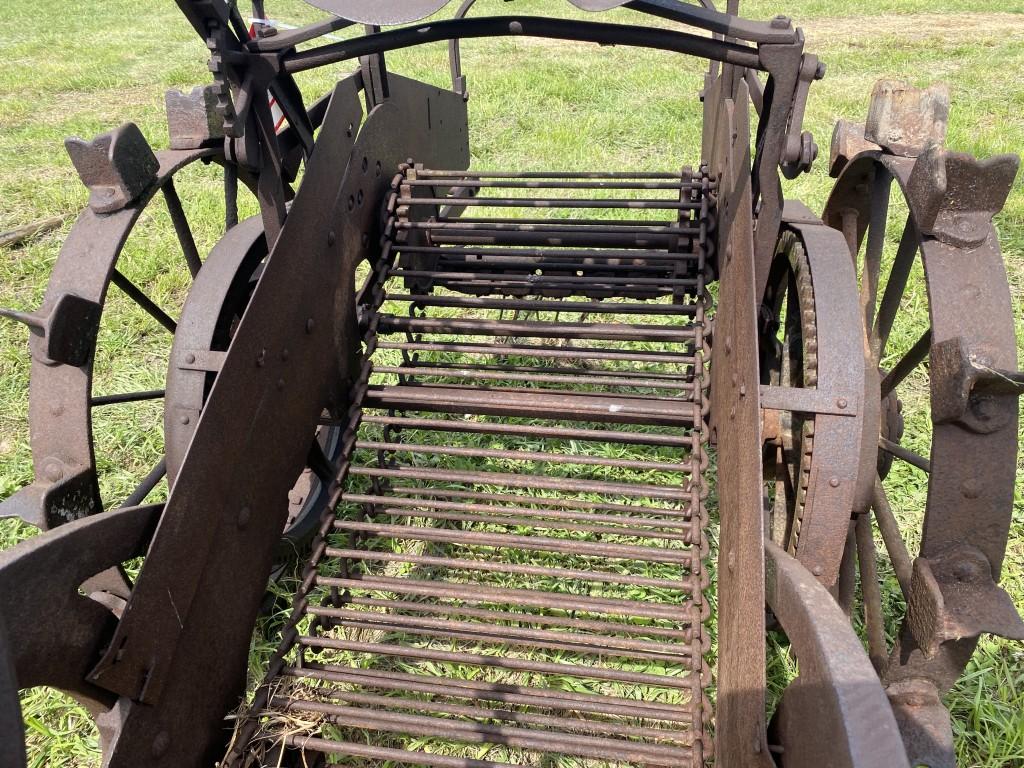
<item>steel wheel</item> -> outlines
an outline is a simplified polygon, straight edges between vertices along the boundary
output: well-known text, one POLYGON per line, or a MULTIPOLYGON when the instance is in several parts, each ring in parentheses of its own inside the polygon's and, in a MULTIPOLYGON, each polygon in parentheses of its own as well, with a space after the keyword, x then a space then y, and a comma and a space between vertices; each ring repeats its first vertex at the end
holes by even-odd
POLYGON ((856 319, 851 273, 835 260, 835 246, 816 241, 813 227, 804 232, 789 230, 780 237, 761 307, 759 335, 761 383, 777 389, 804 390, 806 396, 817 396, 817 404, 808 402, 808 411, 776 409, 766 402, 763 423, 768 537, 803 562, 825 585, 833 585, 838 573, 849 513, 857 505, 858 455, 848 447, 860 443, 863 418, 859 410, 861 345, 844 330, 856 319))
POLYGON ((840 602, 851 611, 857 580, 861 597, 858 620, 862 619, 872 662, 888 687, 913 764, 952 765, 952 733, 939 698, 963 672, 981 631, 1014 631, 1010 601, 996 586, 1007 540, 1014 485, 1017 409, 1012 389, 986 383, 985 370, 1016 369, 1013 323, 1007 281, 991 218, 1005 200, 1017 162, 1005 157, 982 163, 933 148, 917 159, 863 153, 845 168, 825 208, 824 221, 844 233, 857 264, 861 305, 869 355, 869 386, 878 414, 878 456, 871 500, 872 515, 859 515, 849 538, 839 590, 840 602), (898 246, 886 236, 889 220, 903 221, 898 246), (876 537, 885 547, 880 563, 876 550, 876 537))
POLYGON ((163 151, 156 156, 160 169, 134 201, 106 214, 86 207, 71 231, 54 266, 41 309, 26 318, 37 323, 32 338, 33 359, 30 390, 30 422, 36 481, 4 503, 3 515, 17 515, 43 530, 118 505, 141 503, 165 476, 160 426, 166 362, 180 309, 191 283, 203 265, 202 254, 212 245, 210 235, 237 218, 237 179, 217 149, 163 151))

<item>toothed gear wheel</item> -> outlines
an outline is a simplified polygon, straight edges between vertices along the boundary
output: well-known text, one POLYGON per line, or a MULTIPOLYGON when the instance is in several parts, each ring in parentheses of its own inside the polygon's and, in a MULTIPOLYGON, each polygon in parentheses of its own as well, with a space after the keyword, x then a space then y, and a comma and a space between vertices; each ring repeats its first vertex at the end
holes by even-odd
MULTIPOLYGON (((765 383, 790 387, 816 388, 818 373, 818 346, 814 291, 807 254, 802 244, 792 233, 787 232, 780 237, 771 269, 761 312, 762 361, 761 368, 765 383)), ((814 442, 814 420, 796 414, 780 413, 780 428, 775 454, 777 489, 770 511, 771 538, 792 553, 797 551, 809 486, 814 442)))

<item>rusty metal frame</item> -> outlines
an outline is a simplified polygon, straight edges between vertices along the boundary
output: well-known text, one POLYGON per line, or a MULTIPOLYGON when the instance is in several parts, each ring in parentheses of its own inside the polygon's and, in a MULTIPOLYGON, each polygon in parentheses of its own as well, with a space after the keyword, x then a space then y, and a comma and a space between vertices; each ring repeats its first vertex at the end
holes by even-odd
POLYGON ((84 358, 68 365, 47 357, 43 335, 34 336, 30 386, 30 422, 35 481, 0 504, 0 517, 17 516, 44 530, 104 509, 96 476, 91 424, 93 347, 99 329, 103 304, 114 277, 120 252, 145 208, 160 191, 176 200, 172 179, 179 170, 198 161, 224 163, 219 150, 209 148, 189 150, 169 150, 158 153, 159 169, 148 186, 135 201, 115 212, 99 213, 89 206, 83 211, 69 235, 54 266, 39 314, 51 317, 50 334, 74 334, 85 348, 84 358), (60 311, 69 295, 89 303, 97 309, 85 317, 80 313, 60 311))
MULTIPOLYGON (((870 152, 847 163, 821 223, 796 205, 784 212, 780 178, 808 170, 818 150, 801 126, 809 85, 825 73, 787 18, 761 24, 664 0, 574 3, 591 11, 621 5, 711 32, 712 38, 659 28, 519 16, 464 18, 470 0, 452 20, 382 31, 297 52, 294 46, 347 24, 322 22, 273 42, 250 37, 235 4, 216 0, 176 0, 211 52, 214 90, 195 95, 199 128, 221 121, 224 136, 196 133, 202 148, 170 151, 156 161, 132 128, 68 148, 93 196, 64 250, 91 253, 84 296, 81 267, 57 270, 40 314, 7 313, 33 327, 33 423, 48 425, 33 441, 37 481, 2 506, 46 528, 99 510, 89 424, 90 346, 120 248, 146 202, 179 168, 198 159, 219 160, 253 184, 261 216, 234 228, 221 245, 230 277, 265 231, 270 254, 227 352, 206 348, 207 328, 183 329, 172 351, 172 374, 203 382, 167 410, 172 493, 165 507, 129 507, 70 523, 0 555, 4 627, 0 627, 0 673, 23 685, 50 684, 75 692, 100 716, 109 766, 208 764, 223 754, 223 717, 240 699, 249 644, 295 476, 308 463, 318 470, 332 498, 293 609, 301 617, 330 531, 395 536, 397 525, 332 518, 352 450, 375 449, 378 466, 359 468, 373 483, 369 512, 395 477, 481 484, 488 474, 400 468, 393 457, 401 450, 467 456, 456 447, 401 443, 401 412, 428 403, 439 413, 463 413, 466 387, 371 387, 359 344, 379 334, 404 333, 403 361, 411 364, 426 333, 629 340, 616 324, 431 319, 423 315, 432 284, 483 297, 564 296, 699 297, 692 330, 640 327, 635 339, 688 344, 689 382, 666 384, 689 393, 689 410, 642 395, 613 410, 599 398, 532 400, 503 387, 482 391, 476 412, 690 427, 686 488, 491 474, 511 487, 602 490, 687 502, 687 553, 670 556, 690 569, 686 638, 692 678, 673 683, 690 691, 701 714, 708 685, 706 619, 705 417, 718 444, 720 489, 718 764, 773 767, 772 747, 782 746, 782 766, 907 764, 893 711, 850 626, 826 590, 839 574, 851 513, 862 512, 873 485, 864 481, 879 421, 875 384, 856 335, 856 280, 847 255, 865 234, 860 186, 895 176, 912 206, 933 306, 931 345, 943 351, 944 377, 932 390, 939 422, 931 467, 947 466, 955 440, 997 466, 982 489, 961 462, 932 485, 911 613, 883 680, 897 685, 921 677, 948 688, 974 646, 954 630, 992 626, 988 616, 965 616, 963 594, 946 591, 968 540, 986 606, 1005 606, 995 589, 1008 527, 1019 386, 1006 291, 990 211, 1017 166, 1004 158, 985 165, 932 150, 916 160, 870 152), (457 67, 458 40, 518 35, 660 49, 710 59, 700 180, 673 177, 678 200, 640 204, 674 211, 676 221, 656 233, 697 262, 664 276, 648 262, 598 264, 589 277, 520 250, 445 264, 438 253, 505 232, 513 246, 567 244, 556 230, 445 227, 461 211, 479 206, 480 179, 411 165, 461 170, 469 163, 466 94, 457 67), (824 375, 813 392, 759 386, 757 314, 780 231, 797 233, 812 266, 824 375), (767 406, 814 414, 816 428, 812 499, 796 560, 764 540, 762 414, 767 406), (801 662, 801 674, 783 696, 770 745, 765 710, 765 607, 771 608, 801 662), (454 92, 389 74, 384 53, 441 39, 452 41, 454 92), (292 75, 354 58, 361 66, 308 110, 292 75), (80 595, 91 578, 145 552, 145 563, 130 594, 80 595), (708 414, 704 286, 713 269, 721 276, 708 414), (309 443, 325 412, 347 431, 340 469, 309 443), (995 298, 966 331, 960 321, 973 307, 956 266, 966 253, 980 267, 974 289, 995 298), (383 278, 405 276, 409 318, 378 316, 383 278), (364 400, 385 412, 385 440, 356 443, 364 400), (402 262, 394 272, 380 250, 407 236, 402 224, 427 258, 402 262), (267 95, 274 95, 290 123, 281 135, 273 124, 267 95), (369 288, 356 292, 356 267, 366 260, 374 267, 369 288), (109 234, 97 253, 86 247, 97 229, 109 234), (992 383, 989 369, 1010 372, 1010 385, 992 383), (993 181, 978 199, 969 199, 978 179, 993 181), (40 619, 38 597, 61 612, 40 619), (854 227, 842 210, 854 205, 862 215, 854 227), (750 105, 759 115, 751 154, 750 105), (296 194, 291 188, 303 159, 307 169, 296 194), (762 93, 756 71, 769 73, 762 93)), ((324 577, 332 605, 319 607, 309 638, 290 625, 270 671, 278 674, 291 647, 332 647, 317 629, 342 620, 340 595, 353 579, 324 577)), ((712 751, 704 721, 683 750, 629 742, 616 755, 659 764, 683 754, 699 767, 712 751)), ((573 542, 594 557, 667 557, 656 549, 573 542)), ((459 521, 478 504, 432 501, 434 518, 459 521)), ((391 4, 376 10, 399 22, 440 4, 430 0, 410 9, 391 4)), ((518 628, 507 637, 562 648, 552 632, 518 628)), ((477 603, 511 595, 547 609, 549 596, 480 590, 477 603)), ((488 734, 544 746, 553 740, 489 726, 488 734)), ((481 535, 483 546, 527 546, 526 536, 481 535)), ((466 533, 437 528, 422 534, 424 541, 449 542, 466 533)), ((566 742, 581 755, 605 743, 571 735, 566 742)), ((634 232, 594 229, 585 232, 642 244, 634 232)), ((418 733, 423 721, 399 714, 389 722, 418 733)), ((450 499, 493 500, 493 494, 447 490, 450 499)), ((630 505, 578 503, 587 512, 622 511, 630 505)), ((420 634, 445 622, 404 617, 420 634)), ((652 654, 659 645, 618 641, 623 649, 652 654)), ((396 757, 394 753, 348 745, 358 755, 396 757)), ((476 632, 465 623, 450 622, 449 637, 476 632)), ((576 200, 586 207, 615 207, 623 201, 576 200)), ((532 543, 538 551, 567 551, 569 544, 532 543)), ((606 678, 650 682, 652 675, 624 673, 606 678)), ((9 727, 11 702, 3 700, 0 728, 9 727)), ((510 459, 512 452, 488 448, 481 457, 510 459)), ((554 380, 532 369, 521 381, 554 380)), ((444 732, 466 736, 467 730, 446 721, 444 732)), ((559 462, 541 450, 520 457, 559 462)), ((580 531, 606 533, 600 525, 582 523, 580 531)), ((347 712, 320 708, 342 723, 347 712)), ((612 459, 574 462, 610 467, 612 459)))

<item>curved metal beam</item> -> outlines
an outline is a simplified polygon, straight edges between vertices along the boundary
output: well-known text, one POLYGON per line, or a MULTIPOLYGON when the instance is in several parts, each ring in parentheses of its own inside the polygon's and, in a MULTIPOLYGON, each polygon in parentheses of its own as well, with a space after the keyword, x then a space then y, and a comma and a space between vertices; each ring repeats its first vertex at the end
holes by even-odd
POLYGON ((513 36, 528 36, 588 42, 604 45, 621 45, 671 51, 759 70, 765 70, 757 50, 750 47, 685 33, 648 27, 526 16, 500 16, 470 19, 456 19, 392 30, 285 55, 282 60, 284 72, 291 74, 360 57, 423 44, 459 38, 479 38, 513 36))
POLYGON ((830 594, 806 568, 774 543, 766 540, 766 601, 785 630, 799 663, 799 677, 786 689, 773 722, 776 737, 782 748, 783 768, 808 768, 827 765, 837 768, 855 768, 859 766, 886 766, 890 768, 909 768, 898 726, 878 677, 848 619, 830 594))
MULTIPOLYGON (((69 692, 95 711, 111 704, 115 697, 85 680, 116 621, 109 609, 80 592, 81 585, 100 572, 145 553, 164 505, 149 505, 119 509, 72 522, 24 541, 0 554, 0 615, 5 619, 8 642, 5 658, 0 658, 0 668, 9 663, 19 688, 47 685, 69 692)), ((7 717, 6 688, 0 681, 0 711, 7 717)), ((0 732, 6 725, 0 721, 0 732)))

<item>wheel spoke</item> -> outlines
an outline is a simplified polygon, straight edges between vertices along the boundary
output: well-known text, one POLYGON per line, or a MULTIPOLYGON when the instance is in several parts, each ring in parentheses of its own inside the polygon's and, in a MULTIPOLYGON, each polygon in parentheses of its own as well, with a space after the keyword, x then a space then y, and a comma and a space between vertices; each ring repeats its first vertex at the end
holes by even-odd
POLYGON ((889 278, 886 285, 873 329, 873 337, 877 340, 878 356, 879 361, 886 347, 889 336, 904 293, 918 248, 919 234, 911 216, 908 216, 889 278))
POLYGON ((90 398, 90 406, 94 407, 113 404, 117 404, 157 399, 164 397, 165 391, 162 389, 156 390, 138 391, 134 392, 95 396, 90 398))
POLYGON ((881 259, 884 246, 892 176, 887 170, 879 166, 872 184, 870 219, 861 277, 860 296, 864 320, 864 326, 867 330, 873 327, 881 265, 881 259))
POLYGON ((128 498, 123 502, 122 507, 136 506, 142 503, 149 494, 166 474, 166 459, 164 456, 152 469, 128 498))
POLYGON ((912 573, 912 560, 888 500, 880 478, 876 477, 872 499, 872 507, 874 511, 877 524, 898 581, 905 598, 909 601, 912 573))
POLYGON ((869 657, 876 671, 881 673, 886 663, 887 653, 881 595, 878 578, 876 553, 870 521, 867 515, 859 515, 854 527, 864 610, 864 617, 868 638, 868 647, 869 657))
POLYGON ((176 332, 176 323, 139 288, 115 268, 111 279, 126 295, 134 301, 172 334, 176 332))
POLYGON ((172 178, 168 180, 162 189, 168 210, 178 239, 191 275, 193 279, 198 273, 202 265, 199 253, 194 238, 172 178))
POLYGON ((930 461, 916 453, 905 448, 896 443, 880 437, 879 440, 879 448, 888 453, 918 468, 927 473, 930 473, 930 461))
POLYGON ((886 375, 881 383, 881 397, 885 398, 928 356, 931 344, 931 329, 929 328, 886 375))

